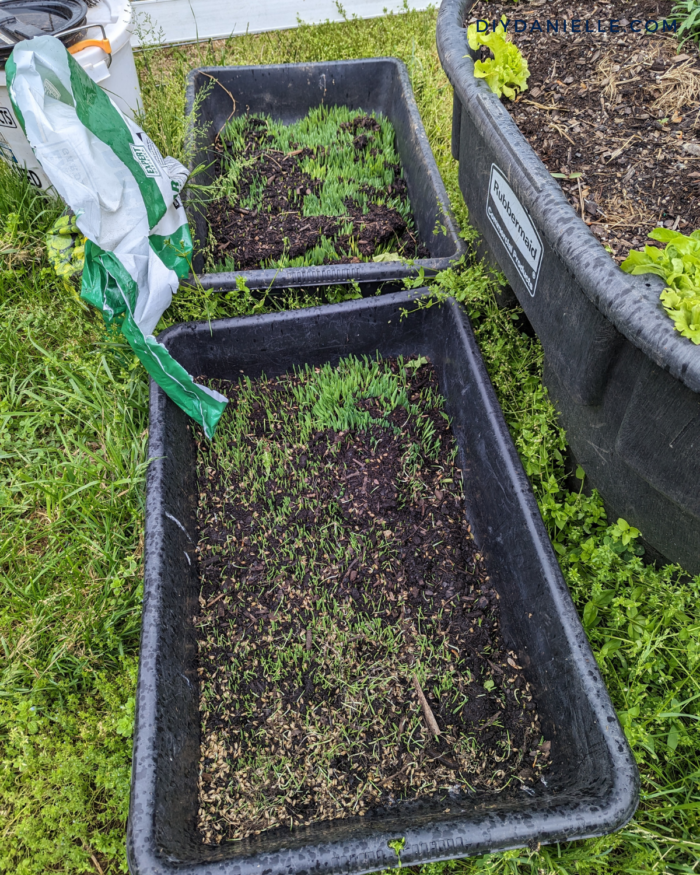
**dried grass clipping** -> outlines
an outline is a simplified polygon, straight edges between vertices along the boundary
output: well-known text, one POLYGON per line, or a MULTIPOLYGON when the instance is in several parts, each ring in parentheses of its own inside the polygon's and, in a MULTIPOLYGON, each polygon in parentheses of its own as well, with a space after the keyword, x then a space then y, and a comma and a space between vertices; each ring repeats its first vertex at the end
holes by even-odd
POLYGON ((652 105, 653 109, 666 115, 678 114, 698 105, 700 97, 700 77, 693 58, 665 72, 656 87, 662 89, 660 94, 652 105))

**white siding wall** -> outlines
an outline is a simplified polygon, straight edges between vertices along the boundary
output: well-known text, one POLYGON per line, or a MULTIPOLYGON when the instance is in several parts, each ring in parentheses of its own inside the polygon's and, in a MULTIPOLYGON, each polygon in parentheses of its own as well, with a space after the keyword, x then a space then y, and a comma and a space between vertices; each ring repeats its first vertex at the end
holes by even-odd
MULTIPOLYGON (((205 39, 219 39, 235 35, 293 28, 298 26, 299 20, 309 24, 343 20, 343 16, 335 0, 136 0, 133 4, 136 31, 132 39, 132 45, 155 42, 174 43, 189 42, 205 39)), ((347 17, 374 18, 389 12, 400 12, 404 10, 403 0, 346 0, 342 7, 347 17)), ((426 0, 407 0, 411 9, 424 9, 437 4, 436 0, 432 4, 426 0)))

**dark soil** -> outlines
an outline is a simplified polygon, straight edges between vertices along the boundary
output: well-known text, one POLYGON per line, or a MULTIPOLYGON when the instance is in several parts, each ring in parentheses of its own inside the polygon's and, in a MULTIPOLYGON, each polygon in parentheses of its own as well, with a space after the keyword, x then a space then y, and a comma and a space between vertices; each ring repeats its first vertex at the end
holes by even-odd
MULTIPOLYGON (((262 176, 266 183, 260 208, 252 211, 234 205, 225 197, 211 201, 208 210, 208 220, 215 243, 212 254, 214 260, 220 263, 233 258, 236 270, 258 269, 285 256, 292 260, 304 255, 318 245, 323 237, 331 239, 340 258, 325 258, 323 263, 357 263, 368 260, 388 243, 403 259, 427 258, 431 255, 399 212, 383 204, 371 203, 366 214, 350 199, 345 202, 346 216, 303 216, 299 199, 305 194, 317 193, 322 183, 301 170, 300 163, 303 158, 315 154, 309 147, 286 154, 270 147, 264 126, 250 125, 244 156, 259 159, 244 172, 240 185, 241 198, 249 197, 253 181, 262 176), (340 232, 350 219, 355 229, 362 228, 357 241, 360 257, 349 250, 351 235, 340 232)), ((376 123, 369 115, 356 118, 355 148, 358 152, 372 145, 367 134, 376 123)), ((394 179, 386 188, 386 194, 408 201, 407 187, 399 165, 392 165, 394 179)), ((215 166, 217 174, 222 173, 223 159, 219 157, 215 166)), ((226 143, 217 143, 218 151, 222 152, 226 143)))
MULTIPOLYGON (((223 443, 218 450, 202 440, 198 462, 201 596, 198 622, 202 733, 199 826, 206 840, 239 839, 268 829, 363 814, 374 807, 426 795, 456 793, 532 786, 549 760, 549 742, 543 742, 535 703, 516 654, 508 649, 500 633, 499 597, 465 519, 460 470, 455 467, 455 442, 441 407, 435 371, 429 363, 409 373, 407 397, 420 403, 420 416, 408 416, 404 406, 388 412, 375 397, 357 403, 378 425, 349 431, 313 430, 302 445, 292 443, 293 423, 301 414, 294 391, 310 374, 252 383, 253 395, 244 383, 210 382, 232 400, 224 416, 238 416, 238 465, 232 464, 223 443), (254 471, 261 446, 273 457, 287 460, 260 484, 254 471), (441 732, 432 735, 415 688, 416 674, 441 732), (415 455, 427 431, 434 430, 433 456, 415 455)), ((401 364, 389 359, 380 366, 399 374, 401 364)))
POLYGON ((648 232, 662 225, 688 234, 700 226, 700 61, 695 44, 687 42, 678 56, 678 39, 671 33, 644 34, 631 32, 626 26, 633 20, 668 20, 674 3, 663 0, 619 0, 615 3, 560 0, 522 0, 515 9, 512 3, 478 2, 469 13, 469 21, 501 16, 528 21, 587 19, 594 22, 616 18, 627 29, 622 33, 570 33, 543 33, 513 33, 513 42, 522 50, 530 69, 529 89, 514 102, 503 101, 528 141, 550 171, 569 178, 559 179, 567 199, 619 263, 632 250, 646 245, 648 232))

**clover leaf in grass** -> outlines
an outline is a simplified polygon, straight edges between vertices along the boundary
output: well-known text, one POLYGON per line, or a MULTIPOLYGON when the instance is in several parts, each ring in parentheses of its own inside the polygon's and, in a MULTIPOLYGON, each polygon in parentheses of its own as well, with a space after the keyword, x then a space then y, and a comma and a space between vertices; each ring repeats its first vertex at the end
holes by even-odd
POLYGON ((478 32, 476 22, 468 27, 467 35, 470 48, 475 51, 483 45, 489 48, 494 58, 476 61, 474 67, 474 77, 485 79, 490 89, 499 97, 504 95, 511 100, 515 99, 518 93, 526 90, 530 73, 527 62, 518 48, 505 35, 506 16, 502 16, 501 23, 503 34, 498 30, 486 32, 478 32))
POLYGON ((700 344, 700 229, 687 236, 679 232, 664 228, 656 228, 648 235, 652 239, 666 244, 664 250, 654 246, 646 246, 643 252, 631 251, 628 257, 621 265, 622 270, 633 275, 652 273, 664 279, 666 287, 659 298, 667 315, 673 320, 676 330, 695 344, 700 344))

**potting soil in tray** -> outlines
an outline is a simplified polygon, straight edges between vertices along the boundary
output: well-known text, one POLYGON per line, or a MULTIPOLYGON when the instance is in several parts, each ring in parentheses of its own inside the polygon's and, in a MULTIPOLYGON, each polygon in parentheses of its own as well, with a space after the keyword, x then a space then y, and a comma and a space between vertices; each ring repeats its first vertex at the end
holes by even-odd
POLYGON ((537 708, 515 652, 508 650, 499 629, 499 598, 465 521, 460 470, 456 466, 456 446, 443 406, 434 369, 426 359, 360 361, 351 357, 336 367, 311 368, 267 381, 209 382, 232 399, 213 440, 198 445, 198 556, 201 590, 197 626, 201 729, 199 829, 207 842, 244 838, 267 830, 350 816, 420 796, 442 794, 447 810, 455 794, 532 787, 548 764, 550 744, 542 738, 537 708))
POLYGON ((217 175, 208 209, 211 242, 208 254, 215 271, 312 266, 324 264, 429 257, 429 252, 417 237, 392 126, 384 117, 352 111, 345 107, 317 107, 303 119, 288 126, 264 116, 245 115, 228 122, 217 141, 217 175))
POLYGON ((565 196, 619 263, 632 250, 646 245, 648 232, 662 225, 688 234, 700 226, 700 61, 696 46, 688 41, 678 55, 678 39, 659 24, 657 33, 644 33, 646 21, 670 21, 673 4, 670 0, 632 0, 622 3, 551 0, 522 0, 516 9, 512 3, 478 2, 469 12, 469 21, 498 19, 502 14, 512 20, 508 31, 526 59, 531 73, 527 90, 514 102, 502 100, 528 141, 550 171, 558 175, 565 196), (591 33, 572 33, 571 21, 590 22, 591 33), (611 18, 617 20, 621 33, 597 32, 598 25, 609 31, 611 18), (546 21, 559 21, 559 33, 546 32, 546 21), (513 32, 515 18, 528 23, 523 33, 513 32), (642 33, 631 32, 630 23, 640 20, 642 33), (535 29, 536 20, 545 32, 535 29))

